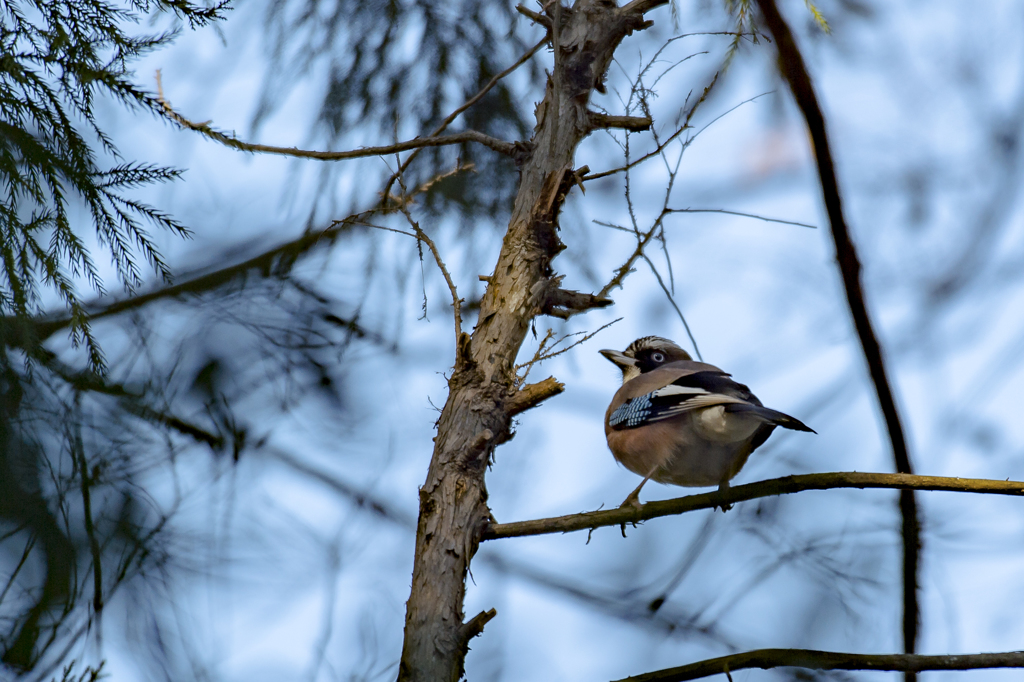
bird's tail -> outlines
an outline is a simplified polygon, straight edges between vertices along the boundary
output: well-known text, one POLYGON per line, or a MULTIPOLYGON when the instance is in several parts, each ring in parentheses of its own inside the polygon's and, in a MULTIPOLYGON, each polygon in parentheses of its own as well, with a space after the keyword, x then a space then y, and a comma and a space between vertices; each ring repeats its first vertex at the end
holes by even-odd
POLYGON ((736 413, 740 412, 753 413, 769 422, 789 429, 814 433, 816 432, 799 420, 795 418, 773 409, 757 405, 746 403, 733 403, 725 406, 726 411, 736 413))

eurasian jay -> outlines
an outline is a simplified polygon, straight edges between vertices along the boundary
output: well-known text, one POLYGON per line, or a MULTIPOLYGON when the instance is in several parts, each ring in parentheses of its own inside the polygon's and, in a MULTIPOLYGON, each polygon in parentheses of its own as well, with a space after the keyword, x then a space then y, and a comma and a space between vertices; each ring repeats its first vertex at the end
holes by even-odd
POLYGON ((718 486, 723 490, 745 463, 749 455, 766 441, 776 426, 815 433, 812 429, 793 417, 763 406, 747 387, 734 381, 718 367, 693 360, 687 352, 671 341, 657 336, 636 339, 625 351, 601 350, 601 354, 620 368, 624 382, 614 396, 605 414, 605 431, 608 445, 617 461, 644 479, 622 504, 638 506, 640 490, 648 480, 684 486, 718 486))

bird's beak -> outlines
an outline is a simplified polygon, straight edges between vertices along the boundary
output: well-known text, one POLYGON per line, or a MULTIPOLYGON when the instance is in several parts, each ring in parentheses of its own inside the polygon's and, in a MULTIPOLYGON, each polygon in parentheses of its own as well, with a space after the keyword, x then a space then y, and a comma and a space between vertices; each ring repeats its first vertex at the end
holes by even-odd
POLYGON ((636 360, 627 356, 619 351, 607 349, 605 349, 598 351, 601 355, 621 368, 636 366, 636 360))

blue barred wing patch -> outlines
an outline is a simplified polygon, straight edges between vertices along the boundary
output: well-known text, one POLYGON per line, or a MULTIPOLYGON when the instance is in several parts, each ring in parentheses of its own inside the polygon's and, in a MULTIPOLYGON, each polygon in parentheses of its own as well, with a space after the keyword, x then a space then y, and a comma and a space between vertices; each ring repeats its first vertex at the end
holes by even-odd
POLYGON ((628 399, 609 415, 609 426, 614 429, 633 428, 642 424, 646 421, 652 410, 652 393, 634 398, 628 399))

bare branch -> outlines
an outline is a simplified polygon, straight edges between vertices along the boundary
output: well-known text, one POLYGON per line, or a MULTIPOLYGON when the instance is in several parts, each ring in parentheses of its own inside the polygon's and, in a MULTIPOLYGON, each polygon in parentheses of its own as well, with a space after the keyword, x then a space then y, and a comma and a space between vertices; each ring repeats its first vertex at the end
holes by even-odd
POLYGON ((942 671, 1024 667, 1024 651, 953 655, 874 654, 860 654, 798 649, 760 649, 702 661, 678 667, 625 678, 617 682, 683 682, 751 668, 769 669, 779 667, 796 667, 823 670, 930 671, 942 671))
MULTIPOLYGON (((81 478, 81 491, 84 520, 84 526, 89 545, 92 560, 93 590, 93 615, 98 619, 103 611, 104 603, 103 593, 102 554, 99 540, 96 536, 91 499, 91 489, 94 482, 93 475, 89 468, 82 439, 80 415, 76 415, 72 429, 72 450, 75 461, 75 465, 81 478)), ((74 401, 76 411, 80 410, 80 395, 76 394, 74 401)))
MULTIPOLYGON (((545 27, 550 30, 553 24, 550 18, 542 14, 529 9, 520 4, 515 7, 516 11, 528 18, 535 23, 545 27)), ((548 42, 546 37, 544 42, 548 42)))
POLYGON ((634 132, 642 132, 651 129, 652 122, 649 117, 623 116, 615 116, 591 111, 589 114, 589 123, 591 130, 614 128, 625 129, 634 132))
POLYGON ((167 100, 163 98, 160 72, 157 71, 158 100, 162 105, 168 117, 186 128, 202 134, 226 146, 243 151, 258 153, 265 153, 328 161, 343 160, 376 156, 381 156, 428 147, 446 146, 468 142, 479 143, 500 153, 514 157, 517 147, 514 143, 506 142, 477 131, 469 130, 444 136, 431 136, 409 140, 390 145, 364 148, 345 151, 320 151, 268 145, 246 142, 234 136, 210 128, 209 122, 194 122, 175 111, 167 100))
POLYGON ((722 508, 743 501, 810 490, 826 490, 843 488, 921 490, 994 494, 1013 496, 1024 496, 1024 482, 880 473, 834 472, 782 477, 668 500, 647 502, 636 509, 629 507, 574 514, 551 518, 491 525, 482 538, 488 540, 511 537, 571 532, 632 523, 704 509, 722 508))
POLYGON ((506 409, 509 415, 513 416, 535 407, 549 398, 564 392, 564 385, 553 377, 549 377, 542 381, 524 386, 516 392, 506 404, 506 409))
POLYGON ((622 9, 623 13, 635 13, 644 14, 662 5, 667 4, 669 0, 631 0, 633 1, 626 5, 622 9))
POLYGON ((372 512, 380 517, 406 529, 415 530, 416 519, 386 499, 375 497, 369 492, 351 483, 341 480, 330 473, 311 465, 299 458, 278 448, 263 448, 263 452, 267 453, 296 471, 316 480, 335 491, 347 497, 357 506, 372 512))
POLYGON ((562 319, 568 319, 574 315, 594 309, 603 308, 613 305, 614 301, 603 296, 590 294, 553 287, 548 296, 544 310, 545 314, 562 319))
POLYGON ((460 633, 464 647, 473 638, 482 633, 485 625, 497 615, 496 609, 492 608, 486 611, 482 611, 464 624, 460 633))
MULTIPOLYGON (((897 472, 909 474, 913 471, 902 423, 888 376, 880 344, 874 330, 866 305, 860 279, 861 266, 843 213, 840 193, 823 114, 815 93, 811 79, 793 35, 773 0, 757 0, 765 22, 774 39, 778 50, 780 71, 787 82, 804 117, 812 140, 819 177, 847 300, 886 424, 897 472)), ((917 594, 921 544, 917 505, 911 490, 901 493, 899 504, 903 529, 903 634, 905 651, 910 654, 916 650, 919 620, 919 607, 917 594)), ((913 679, 913 674, 907 673, 908 682, 913 679)))

